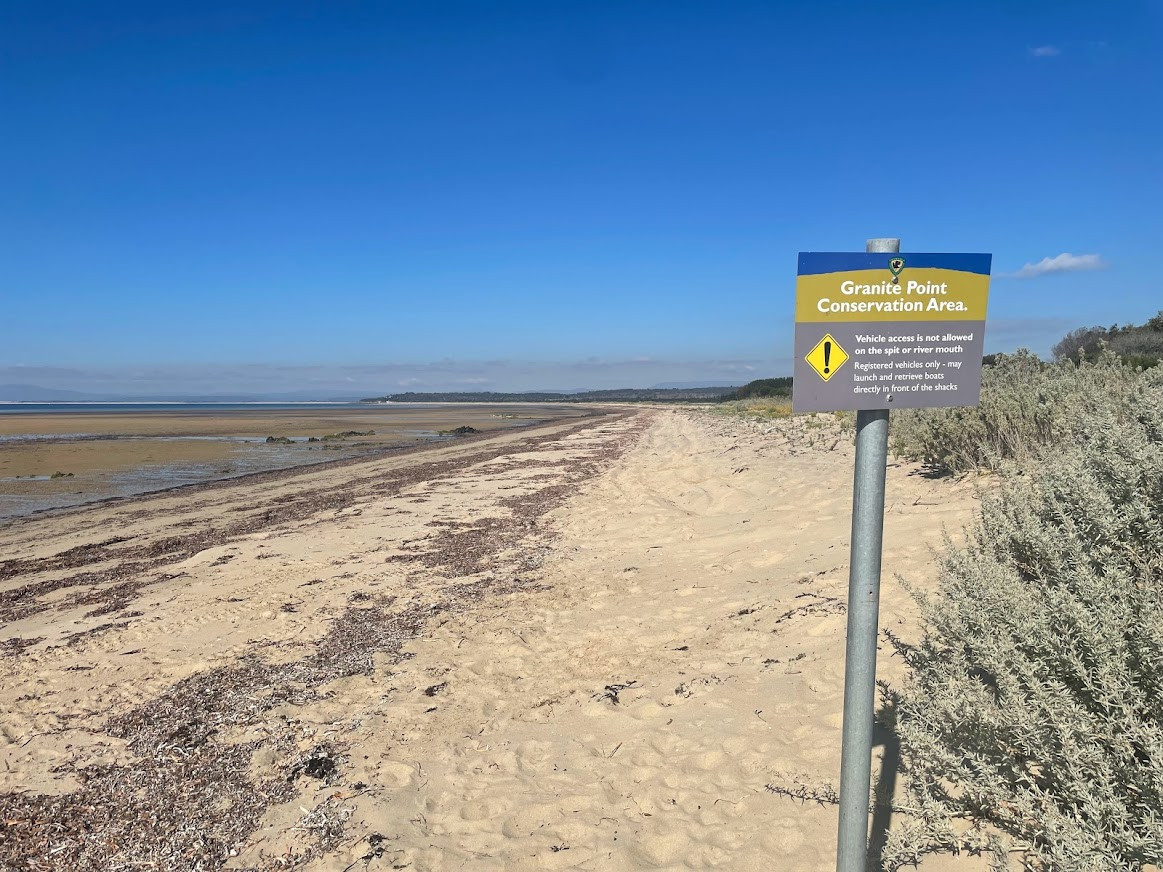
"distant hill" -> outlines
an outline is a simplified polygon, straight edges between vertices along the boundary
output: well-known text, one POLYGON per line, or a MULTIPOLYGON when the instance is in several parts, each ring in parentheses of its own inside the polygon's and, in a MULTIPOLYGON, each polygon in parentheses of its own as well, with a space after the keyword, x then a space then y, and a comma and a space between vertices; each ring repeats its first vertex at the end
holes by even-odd
POLYGON ((702 381, 681 381, 657 383, 650 386, 651 389, 663 389, 682 388, 686 389, 695 388, 710 388, 719 389, 720 382, 708 380, 702 381))
POLYGON ((82 402, 95 400, 94 395, 87 394, 76 391, 45 388, 33 385, 17 384, 0 385, 0 402, 82 402))
POLYGON ((1099 326, 1077 328, 1067 335, 1051 349, 1056 360, 1070 359, 1078 362, 1080 355, 1093 357, 1104 345, 1130 365, 1148 368, 1158 365, 1163 359, 1163 310, 1142 325, 1131 325, 1103 327, 1099 326))
POLYGON ((266 394, 155 394, 141 395, 110 393, 100 394, 49 388, 33 385, 7 384, 0 386, 0 402, 15 403, 123 403, 127 402, 146 403, 239 403, 262 402, 355 402, 360 398, 356 395, 330 395, 317 391, 301 391, 266 394))
POLYGON ((433 402, 518 403, 553 403, 557 402, 576 403, 599 402, 717 402, 734 396, 737 388, 733 386, 712 386, 714 387, 625 389, 596 390, 571 393, 542 391, 534 392, 408 392, 363 399, 366 403, 385 402, 416 403, 433 402))

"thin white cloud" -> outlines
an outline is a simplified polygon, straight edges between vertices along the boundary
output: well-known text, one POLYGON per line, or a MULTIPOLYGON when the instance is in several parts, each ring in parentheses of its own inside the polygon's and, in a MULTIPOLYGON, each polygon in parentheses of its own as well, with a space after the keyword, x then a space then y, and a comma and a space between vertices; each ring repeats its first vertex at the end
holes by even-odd
POLYGON ((719 363, 716 368, 720 371, 727 373, 752 373, 757 371, 757 367, 752 364, 732 361, 725 361, 719 363))
POLYGON ((1041 58, 1052 57, 1060 55, 1062 51, 1060 47, 1052 45, 1042 45, 1030 49, 1030 54, 1034 57, 1041 58))
POLYGON ((1089 254, 1075 255, 1068 253, 1063 253, 1053 257, 1046 257, 1036 263, 1028 263, 1014 273, 1008 275, 1013 278, 1031 278, 1054 273, 1094 270, 1104 268, 1108 265, 1099 254, 1089 254))

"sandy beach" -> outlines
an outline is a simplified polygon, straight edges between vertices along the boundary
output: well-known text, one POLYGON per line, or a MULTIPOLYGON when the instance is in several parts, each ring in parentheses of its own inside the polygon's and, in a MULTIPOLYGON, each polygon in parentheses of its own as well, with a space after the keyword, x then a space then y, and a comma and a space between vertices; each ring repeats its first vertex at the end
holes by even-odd
MULTIPOLYGON (((0 681, 3 685, 0 864, 4 870, 231 869, 387 870, 636 869, 828 870, 834 868, 836 811, 823 797, 838 782, 853 438, 830 415, 758 423, 697 410, 606 410, 593 417, 557 421, 331 466, 296 470, 9 522, 0 532, 0 681)), ((889 471, 881 625, 908 639, 916 613, 896 577, 930 587, 944 529, 956 535, 976 506, 974 483, 928 479, 913 465, 893 462, 889 471)), ((934 857, 921 865, 925 871, 985 869, 981 860, 934 857)), ((898 682, 901 665, 882 647, 878 676, 898 682)), ((873 781, 891 793, 895 779, 876 764, 873 781)), ((892 737, 878 734, 877 758, 895 753, 892 737)), ((890 815, 879 807, 874 836, 890 815)))

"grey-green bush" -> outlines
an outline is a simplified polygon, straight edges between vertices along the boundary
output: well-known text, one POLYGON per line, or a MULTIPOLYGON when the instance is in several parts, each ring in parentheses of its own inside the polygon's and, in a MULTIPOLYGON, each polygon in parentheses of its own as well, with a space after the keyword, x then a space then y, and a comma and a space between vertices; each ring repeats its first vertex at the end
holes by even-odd
POLYGON ((1142 325, 1126 324, 1122 326, 1113 325, 1109 327, 1095 326, 1078 328, 1070 332, 1052 348, 1052 353, 1056 361, 1070 359, 1077 361, 1084 356, 1092 357, 1105 347, 1126 362, 1146 368, 1158 365, 1163 358, 1163 312, 1159 312, 1142 325))
POLYGON ((898 456, 921 461, 935 473, 962 473, 974 470, 997 469, 1008 460, 1028 461, 1049 447, 1071 442, 1085 435, 1095 415, 1102 414, 1119 422, 1127 415, 1127 396, 1141 376, 1108 351, 1078 364, 1068 361, 1048 365, 1027 351, 1011 355, 998 355, 994 364, 984 367, 981 400, 978 407, 896 411, 892 421, 892 449, 898 456))
MULTIPOLYGON (((918 596, 924 619, 923 637, 914 647, 894 642, 910 669, 901 691, 888 695, 896 719, 909 798, 907 814, 897 817, 884 852, 887 869, 901 869, 928 852, 956 848, 992 851, 995 869, 1007 869, 1007 852, 1024 858, 1025 868, 1058 872, 1134 871, 1163 858, 1163 372, 1119 373, 1103 365, 1069 371, 1036 369, 1028 359, 1008 360, 1006 372, 1025 367, 1036 390, 1074 404, 1070 423, 1058 414, 983 415, 983 420, 1016 420, 1041 430, 1052 449, 1024 466, 1010 465, 998 490, 983 500, 981 515, 965 548, 948 548, 941 562, 939 591, 930 597, 918 596), (1087 397, 1076 389, 1105 387, 1107 397, 1087 397)), ((1044 406, 1013 395, 1020 387, 1012 385, 1005 403, 1036 410, 1044 406)))

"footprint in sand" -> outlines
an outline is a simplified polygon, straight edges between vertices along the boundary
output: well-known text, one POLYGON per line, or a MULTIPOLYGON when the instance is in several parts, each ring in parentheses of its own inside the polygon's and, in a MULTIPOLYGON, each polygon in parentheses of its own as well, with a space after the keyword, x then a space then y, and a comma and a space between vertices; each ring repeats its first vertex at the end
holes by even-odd
POLYGON ((398 789, 410 786, 415 782, 416 770, 412 765, 396 761, 386 760, 380 763, 378 771, 378 779, 385 787, 398 789))
POLYGON ((658 829, 646 832, 629 845, 629 852, 632 858, 647 868, 658 868, 683 863, 690 856, 691 840, 687 835, 676 829, 665 831, 658 829))

